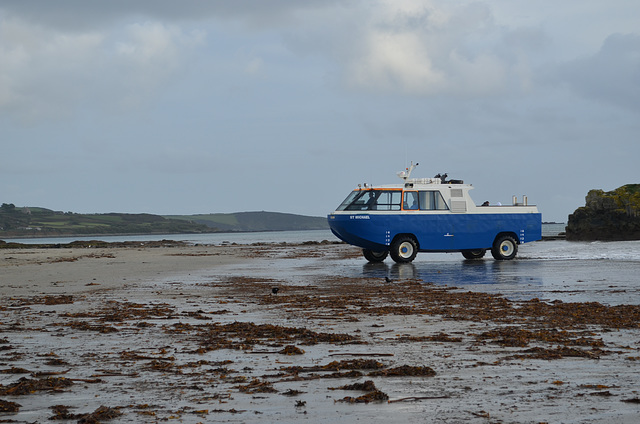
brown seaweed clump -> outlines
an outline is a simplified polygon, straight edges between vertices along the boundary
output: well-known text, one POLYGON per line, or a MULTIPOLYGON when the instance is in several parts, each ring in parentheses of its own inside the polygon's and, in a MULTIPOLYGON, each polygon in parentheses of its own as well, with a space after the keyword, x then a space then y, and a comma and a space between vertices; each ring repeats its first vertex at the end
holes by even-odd
POLYGON ((110 420, 118 417, 123 414, 116 409, 104 406, 99 406, 93 413, 87 414, 83 416, 78 420, 78 424, 98 424, 103 421, 110 420))
POLYGON ((276 393, 277 391, 272 385, 272 384, 266 381, 262 381, 258 378, 254 378, 249 384, 245 385, 238 386, 239 391, 245 393, 251 394, 260 393, 276 393))
POLYGON ((297 342, 303 345, 314 345, 319 343, 350 344, 363 343, 358 337, 346 334, 328 333, 318 333, 305 328, 287 327, 268 324, 258 324, 250 322, 235 322, 226 324, 213 324, 193 325, 185 323, 177 323, 165 330, 171 334, 194 333, 201 345, 200 349, 202 353, 219 349, 252 350, 255 345, 275 342, 280 343, 286 343, 297 342))
POLYGON ((278 353, 286 355, 301 355, 305 353, 306 352, 302 349, 294 345, 288 345, 278 352, 278 353))
POLYGON ((69 412, 70 407, 63 405, 55 405, 50 408, 54 414, 53 416, 48 419, 53 420, 76 420, 80 424, 98 424, 101 422, 113 419, 118 417, 123 414, 117 409, 104 406, 101 406, 91 413, 81 414, 73 414, 69 412))
MULTIPOLYGON (((372 380, 366 380, 365 382, 361 383, 356 383, 339 387, 338 390, 358 390, 365 391, 369 392, 378 390, 372 380)), ((331 390, 335 390, 337 389, 333 389, 331 390)))
POLYGON ((356 397, 352 397, 348 396, 340 400, 341 402, 354 403, 360 403, 381 402, 386 401, 390 398, 387 394, 381 391, 377 390, 378 391, 371 392, 361 396, 356 397))
POLYGON ((72 380, 62 377, 50 377, 43 379, 29 379, 22 376, 17 382, 5 387, 0 387, 0 395, 26 395, 34 393, 37 391, 59 391, 74 384, 72 380))
POLYGON ((15 412, 19 412, 19 410, 22 405, 19 404, 14 402, 2 400, 0 398, 0 412, 8 412, 10 413, 15 412))
POLYGON ((415 376, 428 377, 435 376, 436 372, 431 368, 427 366, 413 366, 403 365, 397 367, 386 369, 376 371, 369 373, 369 376, 383 376, 387 377, 404 376, 415 376))
POLYGON ((339 400, 339 402, 356 403, 360 403, 381 402, 386 401, 390 398, 387 394, 379 390, 371 380, 368 380, 362 383, 356 383, 339 387, 338 390, 358 390, 368 392, 365 394, 357 397, 347 396, 339 400))

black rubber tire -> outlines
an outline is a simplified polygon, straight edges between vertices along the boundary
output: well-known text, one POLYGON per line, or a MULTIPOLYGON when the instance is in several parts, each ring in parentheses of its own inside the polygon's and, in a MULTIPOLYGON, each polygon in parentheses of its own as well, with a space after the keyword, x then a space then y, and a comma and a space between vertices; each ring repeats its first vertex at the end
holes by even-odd
POLYGON ((484 257, 486 252, 486 249, 476 249, 472 250, 462 250, 461 252, 464 258, 469 260, 473 260, 480 259, 484 257))
POLYGON ((418 250, 416 241, 413 237, 409 236, 402 236, 397 238, 391 243, 390 250, 390 254, 392 259, 397 263, 407 263, 412 262, 415 258, 417 254, 418 250))
POLYGON ((369 249, 363 249, 363 255, 368 262, 373 263, 379 263, 384 261, 388 255, 389 251, 383 251, 379 252, 373 251, 369 249))
POLYGON ((518 245, 515 239, 508 235, 503 235, 496 238, 493 244, 491 251, 493 257, 497 260, 509 260, 513 259, 516 255, 518 250, 518 245))

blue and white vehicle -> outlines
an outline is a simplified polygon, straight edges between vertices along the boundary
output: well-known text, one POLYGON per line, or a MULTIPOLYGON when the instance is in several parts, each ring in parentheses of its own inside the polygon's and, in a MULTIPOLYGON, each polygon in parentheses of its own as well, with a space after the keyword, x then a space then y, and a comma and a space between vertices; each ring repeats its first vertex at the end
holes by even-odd
POLYGON ((359 185, 339 206, 336 211, 327 216, 332 233, 345 242, 362 248, 364 256, 369 262, 382 262, 389 254, 396 263, 412 262, 418 252, 461 252, 465 259, 481 259, 489 248, 495 260, 510 260, 516 256, 519 244, 541 240, 541 215, 536 206, 528 205, 526 195, 521 202, 513 195, 511 205, 475 205, 468 192, 474 187, 459 180, 447 180, 446 174, 431 178, 411 179, 410 174, 418 163, 397 174, 405 182, 398 184, 377 186, 359 185))

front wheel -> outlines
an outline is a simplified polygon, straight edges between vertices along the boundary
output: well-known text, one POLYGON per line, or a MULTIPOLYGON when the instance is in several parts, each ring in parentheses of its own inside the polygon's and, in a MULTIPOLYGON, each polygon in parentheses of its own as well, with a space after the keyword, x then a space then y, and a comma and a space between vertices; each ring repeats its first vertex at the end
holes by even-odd
POLYGON ((379 263, 384 261, 388 255, 388 251, 383 251, 379 252, 373 251, 369 249, 363 249, 363 255, 368 262, 375 263, 379 263))
POLYGON ((493 257, 497 260, 511 260, 516 256, 518 248, 516 240, 512 237, 507 235, 502 235, 504 236, 497 237, 493 244, 491 251, 493 257))
POLYGON ((486 249, 476 249, 474 250, 462 250, 461 252, 464 258, 470 260, 480 259, 483 258, 486 252, 486 249))
POLYGON ((390 254, 393 260, 397 263, 405 263, 412 262, 416 256, 417 252, 417 244, 416 240, 412 237, 408 236, 399 237, 391 243, 390 250, 390 254))

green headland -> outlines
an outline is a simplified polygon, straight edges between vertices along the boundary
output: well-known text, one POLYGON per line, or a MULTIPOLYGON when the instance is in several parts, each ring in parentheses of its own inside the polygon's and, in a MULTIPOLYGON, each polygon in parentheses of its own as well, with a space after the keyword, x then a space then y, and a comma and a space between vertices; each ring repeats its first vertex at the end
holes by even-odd
POLYGON ((164 216, 145 213, 136 214, 120 213, 86 214, 57 211, 41 207, 19 207, 9 203, 3 203, 0 207, 0 238, 78 236, 129 234, 164 234, 265 231, 274 231, 328 229, 326 218, 273 212, 255 212, 221 213, 190 215, 170 215, 164 216))

